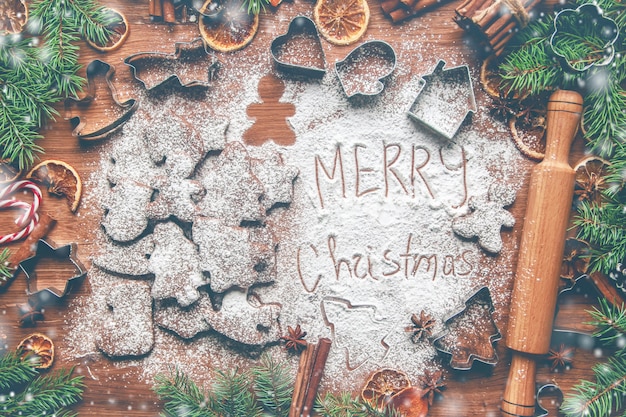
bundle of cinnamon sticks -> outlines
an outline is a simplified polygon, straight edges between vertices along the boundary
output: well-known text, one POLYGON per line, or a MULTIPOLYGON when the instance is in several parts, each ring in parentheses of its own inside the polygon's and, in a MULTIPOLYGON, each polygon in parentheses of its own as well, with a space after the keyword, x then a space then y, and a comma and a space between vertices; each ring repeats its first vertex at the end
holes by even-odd
POLYGON ((456 10, 455 20, 459 26, 467 31, 478 34, 482 42, 490 52, 498 56, 502 53, 506 45, 520 28, 526 27, 530 19, 529 12, 543 0, 465 0, 456 10))
POLYGON ((313 407, 328 355, 330 351, 331 343, 330 339, 324 338, 320 338, 317 344, 308 343, 306 348, 301 354, 289 415, 289 417, 310 417, 313 413, 313 407))
POLYGON ((162 20, 168 23, 176 23, 174 0, 149 0, 149 14, 153 20, 162 20))
POLYGON ((381 7, 384 13, 390 17, 394 23, 396 23, 442 5, 450 0, 381 0, 381 7))

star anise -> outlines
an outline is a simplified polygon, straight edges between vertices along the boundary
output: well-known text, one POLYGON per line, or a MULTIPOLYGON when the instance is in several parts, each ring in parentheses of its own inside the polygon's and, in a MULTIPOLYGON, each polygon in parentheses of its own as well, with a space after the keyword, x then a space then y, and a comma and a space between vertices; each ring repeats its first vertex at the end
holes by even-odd
POLYGON ((404 330, 408 332, 412 332, 414 334, 410 337, 414 343, 417 343, 424 338, 431 336, 434 327, 436 323, 435 319, 431 316, 427 314, 422 310, 419 316, 416 314, 412 314, 411 319, 412 324, 404 330))
POLYGON ((307 345, 307 341, 303 339, 307 333, 302 331, 300 325, 297 325, 294 330, 291 326, 288 326, 288 334, 280 338, 285 341, 285 348, 294 352, 297 353, 300 351, 305 349, 307 345))
POLYGON ((510 117, 518 112, 519 103, 515 100, 513 100, 500 93, 498 98, 494 98, 493 102, 493 106, 490 110, 490 113, 494 116, 499 118, 503 120, 508 120, 510 117))
POLYGON ((558 349, 551 349, 548 353, 547 359, 552 362, 550 369, 553 371, 565 368, 571 364, 573 357, 574 348, 567 348, 562 343, 558 349))
POLYGON ((429 406, 432 406, 434 398, 436 394, 441 394, 443 389, 445 388, 445 384, 443 381, 443 372, 441 371, 430 372, 429 370, 426 370, 424 376, 418 379, 423 390, 423 397, 427 398, 429 406))
POLYGON ((25 304, 18 305, 19 319, 19 325, 22 327, 34 327, 38 321, 44 321, 43 309, 39 308, 38 306, 34 306, 29 303, 25 304))

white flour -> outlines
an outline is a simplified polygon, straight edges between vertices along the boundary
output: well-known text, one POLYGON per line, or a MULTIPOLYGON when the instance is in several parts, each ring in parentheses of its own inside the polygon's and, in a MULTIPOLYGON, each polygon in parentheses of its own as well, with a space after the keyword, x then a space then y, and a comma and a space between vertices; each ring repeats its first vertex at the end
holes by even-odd
MULTIPOLYGON (((276 282, 250 288, 263 303, 280 303, 280 324, 285 335, 287 326, 301 325, 310 342, 326 336, 334 340, 322 385, 327 389, 360 389, 368 374, 384 366, 407 371, 414 383, 426 368, 437 367, 437 353, 427 339, 415 345, 406 331, 411 315, 424 310, 438 320, 433 335, 444 331, 442 320, 459 308, 477 286, 489 285, 496 309, 496 323, 508 300, 512 276, 512 261, 515 250, 508 231, 503 231, 504 249, 498 257, 487 256, 475 242, 460 239, 451 231, 452 218, 467 212, 467 198, 484 194, 495 180, 520 188, 522 179, 518 167, 521 159, 504 126, 478 129, 495 124, 482 109, 449 143, 415 124, 406 114, 419 90, 419 76, 409 74, 408 63, 416 56, 409 42, 398 53, 398 65, 382 94, 369 100, 347 100, 333 71, 319 81, 285 79, 286 91, 281 101, 293 103, 297 112, 289 121, 298 139, 293 147, 278 147, 273 144, 246 148, 252 158, 267 158, 271 151, 279 151, 285 164, 299 168, 292 204, 273 209, 265 217, 278 242, 276 282)), ((209 92, 183 92, 166 88, 144 96, 139 110, 119 134, 110 139, 102 152, 102 165, 107 166, 112 149, 132 151, 136 137, 161 128, 162 120, 180 120, 202 132, 213 132, 220 121, 230 120, 226 141, 238 141, 253 122, 246 116, 247 105, 260 101, 257 91, 258 80, 269 71, 268 57, 244 50, 225 63, 209 92)), ((247 349, 211 331, 188 341, 155 326, 155 347, 145 358, 112 361, 113 366, 137 368, 137 374, 151 384, 153 376, 174 364, 200 382, 207 381, 207 370, 246 365, 261 349, 247 349)), ((110 275, 94 268, 89 277, 93 295, 76 300, 71 312, 67 357, 91 357, 96 352, 93 331, 97 324, 105 295, 112 282, 129 279, 110 275)), ((101 218, 100 202, 110 186, 102 175, 95 175, 86 185, 85 207, 93 207, 91 215, 101 218)), ((147 175, 145 149, 135 164, 125 166, 127 176, 147 175)), ((275 356, 290 360, 295 371, 297 358, 284 354, 281 346, 273 345, 268 348, 275 356)), ((95 234, 94 241, 105 242, 101 229, 95 234)))

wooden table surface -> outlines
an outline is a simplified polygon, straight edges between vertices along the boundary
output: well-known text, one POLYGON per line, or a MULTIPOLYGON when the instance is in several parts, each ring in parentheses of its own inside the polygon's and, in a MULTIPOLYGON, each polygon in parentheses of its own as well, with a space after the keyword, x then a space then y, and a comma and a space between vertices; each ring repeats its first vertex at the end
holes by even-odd
MULTIPOLYGON (((401 34, 420 36, 422 62, 414 62, 415 73, 422 74, 432 67, 435 58, 445 58, 452 51, 469 65, 473 74, 477 75, 480 64, 477 54, 461 29, 451 22, 454 12, 455 0, 435 11, 402 24, 394 25, 382 14, 377 0, 369 0, 371 19, 366 39, 398 40, 401 34)), ((131 26, 130 36, 121 49, 111 53, 101 54, 81 43, 80 60, 84 65, 94 59, 102 59, 117 67, 114 84, 122 100, 132 97, 140 86, 122 62, 125 57, 140 51, 154 51, 173 52, 173 41, 188 41, 199 35, 196 23, 176 24, 154 23, 148 18, 148 0, 100 0, 103 4, 120 10, 126 15, 131 26)), ((75 409, 82 416, 157 416, 161 406, 147 383, 136 381, 122 368, 102 367, 99 380, 90 378, 84 362, 65 363, 61 360, 55 363, 55 367, 77 365, 76 371, 85 375, 86 389, 83 402, 75 409)), ((471 372, 446 372, 447 389, 431 410, 431 416, 496 416, 507 375, 510 356, 502 341, 497 343, 499 359, 497 366, 475 366, 471 372)), ((59 117, 53 122, 41 131, 45 138, 39 142, 46 150, 45 158, 64 160, 74 166, 83 178, 89 178, 96 164, 102 142, 81 142, 71 135, 70 123, 59 117)), ((59 221, 49 237, 59 244, 77 242, 79 246, 78 255, 89 266, 87 260, 92 249, 90 234, 96 220, 80 214, 87 210, 82 205, 76 214, 69 213, 64 201, 45 196, 42 209, 52 214, 59 221)), ((560 296, 556 328, 569 330, 589 331, 587 310, 597 301, 597 294, 592 286, 584 282, 577 284, 577 289, 560 296)), ((24 280, 16 280, 5 293, 0 293, 0 343, 11 348, 34 329, 19 328, 16 305, 26 301, 24 280)), ((562 372, 551 372, 547 364, 540 365, 538 383, 557 383, 565 392, 580 379, 592 377, 590 369, 598 361, 593 352, 577 347, 572 368, 562 372)), ((278 34, 276 28, 285 28, 284 19, 278 24, 279 15, 289 14, 290 18, 299 14, 312 15, 313 4, 307 0, 287 0, 278 11, 271 9, 261 15, 260 29, 257 37, 248 48, 257 48, 278 34)), ((45 313, 45 321, 37 325, 36 331, 44 332, 56 341, 58 351, 64 351, 63 336, 66 331, 67 304, 77 295, 71 295, 64 305, 48 308, 45 313)), ((515 239, 519 239, 525 204, 525 190, 521 190, 513 210, 517 223, 512 233, 515 239)), ((324 41, 323 45, 329 64, 344 57, 354 46, 342 47, 333 46, 324 41)), ((559 399, 557 395, 547 395, 541 402, 555 416, 555 404, 559 399)), ((10 230, 12 217, 6 212, 0 216, 0 230, 10 230)), ((478 85, 474 87, 480 106, 489 106, 490 102, 478 85)), ((220 61, 228 61, 235 54, 218 54, 220 61)), ((574 144, 580 156, 583 142, 579 137, 574 144)), ((527 171, 535 164, 527 160, 520 169, 527 171)), ((79 290, 78 294, 89 292, 88 280, 79 290)), ((89 110, 85 116, 94 118, 96 110, 89 110)), ((53 284, 56 276, 45 277, 53 284)), ((99 367, 98 363, 90 364, 93 370, 99 367)))

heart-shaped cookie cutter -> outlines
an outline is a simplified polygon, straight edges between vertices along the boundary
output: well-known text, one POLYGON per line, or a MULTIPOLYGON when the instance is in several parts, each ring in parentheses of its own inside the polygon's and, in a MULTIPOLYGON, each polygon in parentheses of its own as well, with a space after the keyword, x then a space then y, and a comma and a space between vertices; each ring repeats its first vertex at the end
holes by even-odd
POLYGON ((26 291, 29 299, 33 305, 39 306, 57 303, 83 282, 87 274, 86 269, 76 256, 77 244, 73 243, 61 246, 57 246, 51 241, 40 239, 37 243, 36 249, 34 255, 20 262, 14 274, 14 278, 21 273, 25 275, 27 287, 26 291), (33 288, 35 284, 37 266, 39 261, 44 258, 59 260, 66 260, 74 266, 76 274, 66 279, 64 287, 62 290, 52 287, 42 288, 44 289, 33 288))
POLYGON ((347 97, 350 98, 357 96, 374 96, 379 94, 383 91, 385 86, 384 81, 394 72, 396 65, 396 53, 392 46, 384 41, 376 40, 372 40, 363 43, 354 49, 342 60, 335 62, 335 71, 342 87, 347 97), (371 82, 369 86, 364 85, 371 82))
MULTIPOLYGON (((286 33, 275 38, 272 42, 270 48, 273 60, 278 68, 286 72, 313 78, 323 78, 326 73, 325 65, 326 61, 320 38, 319 33, 315 24, 311 19, 305 16, 296 16, 290 23, 286 33), (292 39, 299 36, 304 37, 308 37, 315 41, 319 48, 322 64, 318 66, 314 63, 309 64, 293 62, 289 62, 281 58, 281 51, 288 43, 292 39)), ((298 52, 303 54, 303 51, 298 52)))

